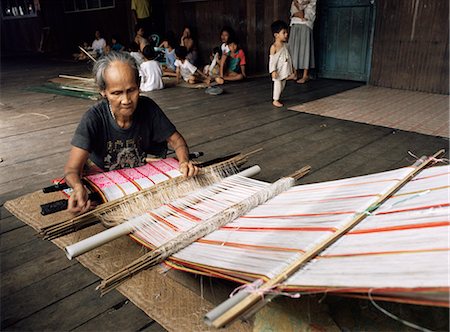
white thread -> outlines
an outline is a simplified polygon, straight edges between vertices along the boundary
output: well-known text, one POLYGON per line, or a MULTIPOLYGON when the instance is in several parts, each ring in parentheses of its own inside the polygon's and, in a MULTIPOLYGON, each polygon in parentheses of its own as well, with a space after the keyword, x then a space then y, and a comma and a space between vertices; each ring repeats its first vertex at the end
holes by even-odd
POLYGON ((380 311, 387 316, 401 323, 406 326, 425 332, 433 332, 430 330, 410 322, 402 319, 386 310, 378 305, 373 299, 371 295, 372 290, 374 289, 370 289, 368 293, 368 295, 369 299, 374 306, 380 311))

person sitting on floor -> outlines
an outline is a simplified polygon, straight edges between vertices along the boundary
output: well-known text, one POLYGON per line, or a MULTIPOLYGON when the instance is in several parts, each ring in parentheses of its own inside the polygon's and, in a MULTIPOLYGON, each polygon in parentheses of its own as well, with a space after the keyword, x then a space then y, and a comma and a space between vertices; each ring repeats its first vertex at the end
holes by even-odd
POLYGON ((139 69, 140 67, 140 66, 145 60, 143 55, 139 50, 139 46, 137 43, 133 42, 131 42, 130 47, 130 54, 135 60, 138 66, 139 69))
POLYGON ((141 80, 140 87, 141 91, 145 92, 162 89, 164 88, 162 77, 163 74, 159 62, 154 60, 156 54, 153 47, 149 45, 144 47, 143 54, 145 60, 140 66, 140 70, 141 80))
POLYGON ((103 55, 105 46, 106 46, 106 42, 104 38, 101 37, 100 31, 96 30, 98 31, 95 31, 95 39, 93 42, 91 47, 93 51, 96 55, 96 57, 103 55))
POLYGON ((134 42, 139 45, 139 49, 142 53, 143 48, 147 45, 149 44, 149 42, 145 37, 145 33, 144 29, 141 25, 137 24, 135 28, 136 35, 134 39, 134 42))
POLYGON ((211 55, 210 56, 211 63, 208 65, 204 66, 203 71, 203 73, 211 78, 214 78, 219 76, 220 68, 220 64, 221 54, 222 56, 221 50, 219 47, 215 47, 212 51, 211 55))
POLYGON ((194 39, 191 37, 187 38, 185 38, 184 42, 186 46, 187 52, 188 52, 186 58, 191 63, 194 65, 197 65, 198 59, 198 54, 197 47, 196 47, 194 39))
POLYGON ((164 47, 165 63, 164 67, 163 68, 163 74, 166 76, 176 76, 176 69, 175 64, 176 58, 173 39, 169 38, 168 37, 160 46, 160 47, 164 47))
POLYGON ((113 51, 120 52, 125 50, 125 46, 124 46, 118 42, 118 40, 116 36, 113 36, 111 39, 111 44, 112 42, 111 48, 113 51))
POLYGON ((94 65, 93 72, 95 80, 104 99, 89 109, 82 118, 71 141, 72 147, 64 171, 66 181, 73 191, 68 203, 68 211, 85 213, 90 207, 87 190, 81 181, 83 170, 91 165, 106 171, 128 167, 137 167, 145 164, 148 154, 159 155, 165 155, 168 144, 173 148, 179 161, 179 169, 183 176, 195 176, 199 170, 189 159, 189 150, 185 140, 156 103, 150 98, 143 96, 139 96, 139 75, 136 63, 130 55, 124 52, 112 52, 98 60, 94 65))
POLYGON ((209 82, 209 79, 192 64, 186 59, 187 53, 187 49, 183 46, 178 46, 175 50, 177 60, 175 61, 176 71, 176 80, 177 84, 179 83, 181 78, 188 83, 192 84, 197 83, 202 81, 202 79, 209 82))
MULTIPOLYGON (((72 55, 74 59, 74 60, 79 61, 89 60, 89 58, 87 54, 85 52, 81 51, 78 53, 73 53, 72 55)), ((94 53, 91 47, 87 42, 83 42, 83 44, 82 48, 91 55, 95 57, 96 56, 96 52, 94 53)))
POLYGON ((234 81, 243 80, 246 76, 245 68, 246 62, 245 54, 242 49, 239 49, 237 41, 231 39, 228 44, 230 51, 227 55, 223 54, 221 58, 220 65, 220 71, 219 76, 215 79, 218 84, 222 84, 226 81, 234 81))
POLYGON ((221 51, 222 54, 226 54, 229 53, 230 49, 229 50, 228 44, 229 40, 234 40, 235 38, 235 34, 232 28, 227 26, 224 26, 221 31, 220 34, 221 43, 220 47, 221 51))

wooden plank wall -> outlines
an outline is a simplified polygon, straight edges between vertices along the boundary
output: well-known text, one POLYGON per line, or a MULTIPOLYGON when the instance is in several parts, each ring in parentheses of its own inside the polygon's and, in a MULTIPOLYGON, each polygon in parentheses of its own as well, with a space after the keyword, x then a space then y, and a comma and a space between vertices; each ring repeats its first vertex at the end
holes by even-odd
POLYGON ((218 0, 202 1, 191 1, 169 0, 165 3, 166 23, 166 30, 175 32, 178 37, 185 26, 193 27, 197 36, 201 62, 205 63, 209 62, 209 54, 213 48, 220 45, 220 31, 223 26, 230 26, 236 31, 241 46, 246 53, 248 73, 261 73, 267 71, 268 51, 272 41, 272 35, 270 31, 270 24, 277 19, 289 20, 289 12, 290 0, 257 0, 235 1, 218 0))
POLYGON ((378 0, 376 4, 377 8, 373 47, 372 66, 370 83, 379 86, 445 94, 449 94, 449 59, 449 4, 448 0, 378 0))
POLYGON ((25 18, 5 20, 1 18, 1 36, 2 54, 24 54, 22 53, 37 51, 41 37, 41 29, 44 25, 50 27, 49 34, 44 46, 45 52, 55 52, 68 54, 72 52, 79 52, 77 45, 81 45, 83 41, 87 41, 90 45, 94 39, 94 34, 96 30, 100 30, 109 44, 112 35, 116 35, 122 43, 128 45, 130 37, 130 33, 133 28, 131 25, 131 0, 116 0, 115 8, 109 9, 85 11, 74 13, 64 13, 63 1, 45 0, 40 0, 42 10, 44 19, 37 18, 25 18))

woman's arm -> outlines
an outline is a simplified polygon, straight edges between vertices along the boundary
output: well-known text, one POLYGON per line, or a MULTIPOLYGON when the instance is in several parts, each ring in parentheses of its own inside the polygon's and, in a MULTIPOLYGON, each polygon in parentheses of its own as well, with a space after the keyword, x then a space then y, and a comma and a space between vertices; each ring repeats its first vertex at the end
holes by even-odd
POLYGON ((70 150, 69 158, 65 166, 64 171, 65 179, 67 183, 73 190, 68 202, 68 211, 75 213, 79 212, 83 213, 87 211, 90 207, 91 203, 88 198, 87 190, 81 181, 81 176, 83 168, 89 156, 89 152, 80 148, 76 147, 72 147, 71 152, 70 150))
POLYGON ((191 177, 197 175, 198 171, 198 167, 193 164, 189 159, 189 150, 185 140, 180 133, 176 132, 170 136, 167 140, 168 144, 173 148, 176 154, 177 158, 179 162, 179 169, 181 173, 182 173, 184 177, 191 177))

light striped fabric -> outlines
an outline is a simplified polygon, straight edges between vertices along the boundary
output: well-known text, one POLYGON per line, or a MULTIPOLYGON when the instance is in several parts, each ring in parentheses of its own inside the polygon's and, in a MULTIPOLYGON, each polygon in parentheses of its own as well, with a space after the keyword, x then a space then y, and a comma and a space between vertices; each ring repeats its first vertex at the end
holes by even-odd
MULTIPOLYGON (((449 166, 426 169, 355 229, 345 236, 286 282, 285 288, 319 291, 367 292, 372 289, 379 293, 415 297, 419 294, 427 299, 436 301, 436 290, 444 290, 448 295, 448 263, 449 199, 448 194, 449 166)), ((177 268, 221 277, 243 282, 259 278, 267 279, 276 275, 291 262, 299 258, 304 252, 335 232, 358 213, 364 211, 384 193, 401 180, 412 168, 407 168, 354 178, 294 187, 232 222, 173 255, 168 264, 177 268)), ((221 193, 216 202, 210 200, 194 206, 186 206, 183 210, 176 209, 164 218, 164 228, 169 229, 172 237, 202 220, 201 205, 205 204, 214 211, 222 196, 236 197, 235 187, 231 186, 221 193)), ((157 240, 158 236, 151 232, 145 234, 141 232, 134 235, 149 246, 158 245, 166 240, 157 240)))

